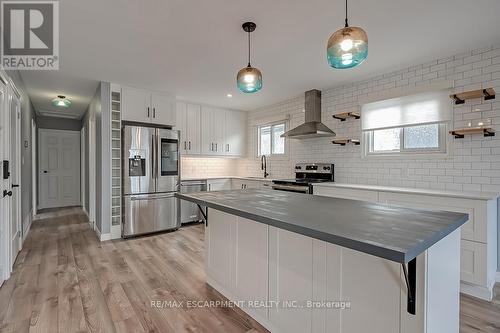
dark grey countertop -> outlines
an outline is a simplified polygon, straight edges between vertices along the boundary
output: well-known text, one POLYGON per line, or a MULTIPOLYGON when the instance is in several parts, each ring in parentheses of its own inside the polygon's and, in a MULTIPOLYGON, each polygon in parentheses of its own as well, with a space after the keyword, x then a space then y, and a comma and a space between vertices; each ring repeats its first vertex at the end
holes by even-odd
MULTIPOLYGON (((218 210, 341 246, 400 263, 408 262, 464 224, 468 219, 468 214, 440 211, 430 211, 413 209, 377 204, 360 201, 301 194, 288 192, 258 189, 248 189, 244 190, 218 191, 183 194, 177 193, 176 197, 218 210)), ((210 224, 210 214, 208 214, 208 224, 210 224)))

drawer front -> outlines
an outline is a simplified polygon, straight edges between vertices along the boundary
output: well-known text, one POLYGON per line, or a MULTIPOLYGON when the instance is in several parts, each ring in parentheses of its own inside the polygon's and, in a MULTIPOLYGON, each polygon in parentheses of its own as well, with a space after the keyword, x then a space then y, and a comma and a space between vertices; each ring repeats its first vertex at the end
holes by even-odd
POLYGON ((486 233, 487 228, 486 203, 478 200, 470 200, 454 198, 446 198, 433 196, 406 194, 383 192, 379 192, 379 202, 383 204, 403 206, 404 207, 431 210, 442 210, 469 214, 469 220, 461 227, 461 239, 486 243, 487 240, 486 233))
POLYGON ((355 189, 343 188, 327 187, 329 188, 319 186, 315 186, 313 190, 313 194, 323 196, 355 200, 373 202, 378 202, 378 191, 361 190, 355 189))
POLYGON ((486 272, 487 267, 486 244, 479 243, 465 240, 461 240, 461 280, 467 282, 474 284, 485 286, 487 285, 487 281, 486 272))

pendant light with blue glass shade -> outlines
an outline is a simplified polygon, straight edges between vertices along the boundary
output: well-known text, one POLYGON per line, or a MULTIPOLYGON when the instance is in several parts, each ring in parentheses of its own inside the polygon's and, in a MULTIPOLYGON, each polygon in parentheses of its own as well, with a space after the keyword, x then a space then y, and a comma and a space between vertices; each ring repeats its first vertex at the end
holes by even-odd
POLYGON ((345 69, 355 67, 363 62, 366 58, 368 54, 368 38, 366 33, 361 27, 351 27, 348 25, 347 8, 347 0, 346 0, 345 9, 346 16, 345 21, 345 27, 338 30, 330 36, 327 46, 327 59, 330 66, 337 69, 345 69))
POLYGON ((245 93, 253 93, 259 91, 262 87, 262 75, 259 69, 252 67, 250 61, 250 51, 251 47, 250 40, 250 33, 256 29, 256 24, 253 22, 245 22, 242 26, 243 30, 248 33, 248 65, 240 70, 237 75, 237 86, 239 90, 245 93))

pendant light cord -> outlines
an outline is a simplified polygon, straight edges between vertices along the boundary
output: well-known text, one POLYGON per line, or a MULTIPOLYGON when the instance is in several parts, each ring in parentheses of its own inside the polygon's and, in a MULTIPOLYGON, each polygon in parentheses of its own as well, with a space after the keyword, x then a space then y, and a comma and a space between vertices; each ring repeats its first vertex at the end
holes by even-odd
POLYGON ((348 4, 347 0, 345 2, 345 27, 346 27, 350 26, 348 24, 348 7, 347 9, 348 4))
POLYGON ((251 48, 250 39, 250 31, 248 31, 248 63, 247 67, 251 67, 250 60, 250 56, 251 56, 250 52, 251 48))

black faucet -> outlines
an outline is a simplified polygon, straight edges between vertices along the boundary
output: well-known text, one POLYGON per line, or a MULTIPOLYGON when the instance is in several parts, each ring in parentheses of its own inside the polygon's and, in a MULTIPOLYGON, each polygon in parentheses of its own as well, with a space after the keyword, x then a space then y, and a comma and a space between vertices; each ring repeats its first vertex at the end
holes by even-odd
POLYGON ((268 178, 266 177, 269 176, 269 173, 267 173, 267 159, 265 155, 262 155, 261 158, 261 170, 265 171, 264 172, 264 178, 268 178))

